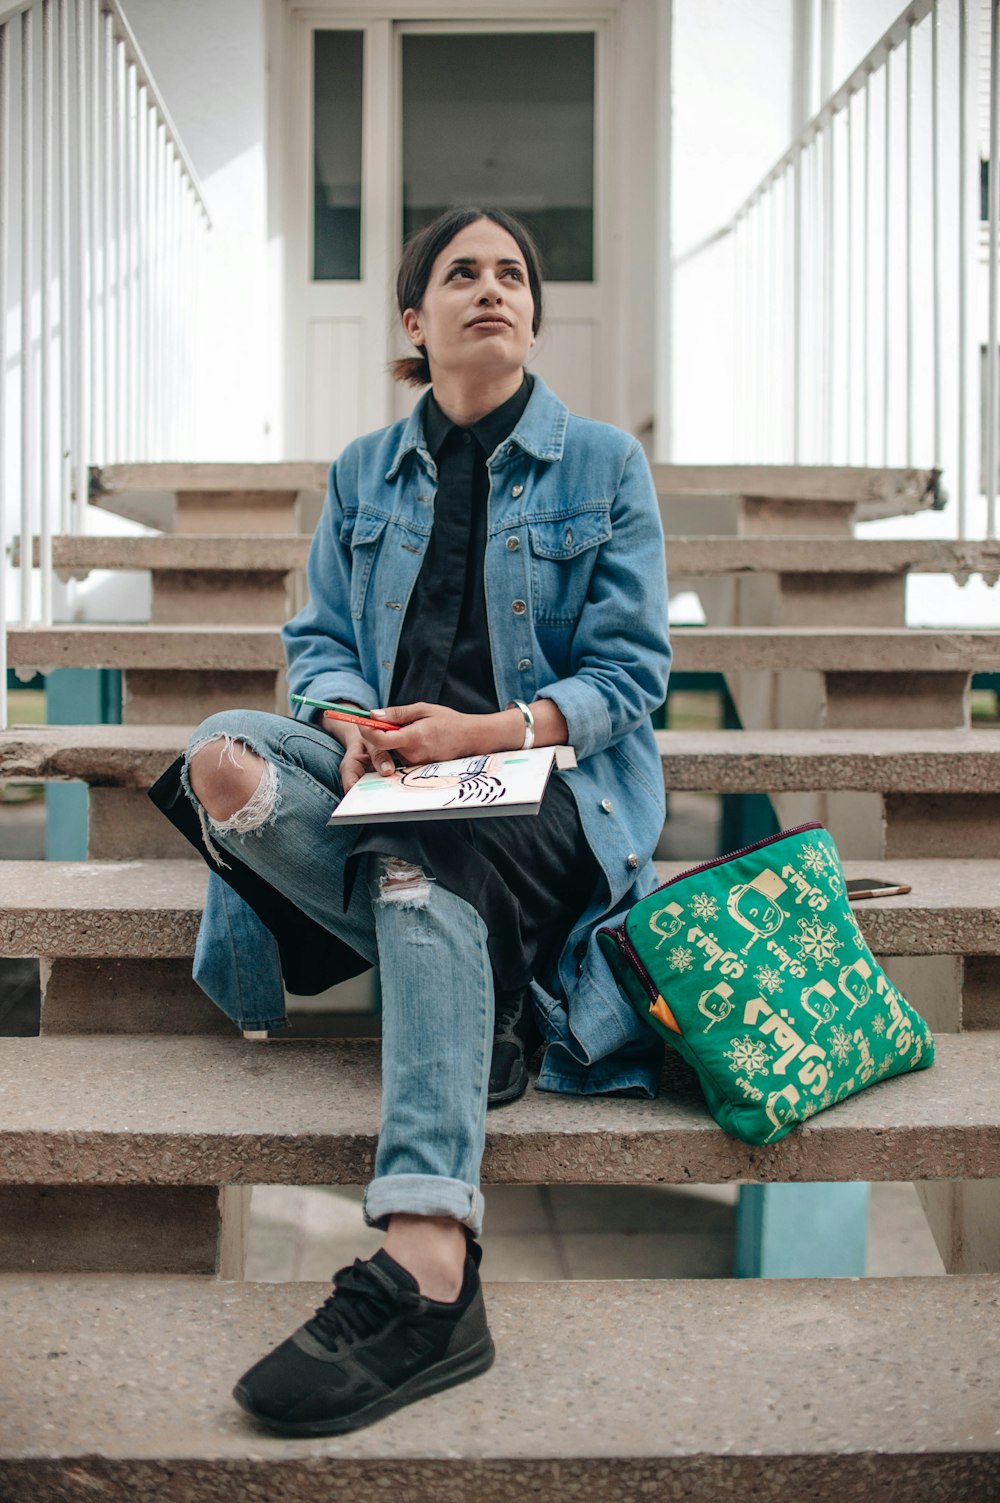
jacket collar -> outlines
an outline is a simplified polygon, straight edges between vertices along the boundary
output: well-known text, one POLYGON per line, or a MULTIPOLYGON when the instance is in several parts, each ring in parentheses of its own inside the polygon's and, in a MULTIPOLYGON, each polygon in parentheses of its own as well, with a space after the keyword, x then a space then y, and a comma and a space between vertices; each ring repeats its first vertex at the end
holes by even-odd
MULTIPOLYGON (((565 406, 545 384, 537 374, 533 372, 533 389, 525 409, 506 442, 515 445, 541 461, 558 461, 562 458, 569 412, 565 406)), ((433 467, 425 433, 425 413, 428 394, 424 392, 404 426, 396 452, 385 477, 388 482, 395 478, 405 457, 415 449, 429 466, 433 467)))

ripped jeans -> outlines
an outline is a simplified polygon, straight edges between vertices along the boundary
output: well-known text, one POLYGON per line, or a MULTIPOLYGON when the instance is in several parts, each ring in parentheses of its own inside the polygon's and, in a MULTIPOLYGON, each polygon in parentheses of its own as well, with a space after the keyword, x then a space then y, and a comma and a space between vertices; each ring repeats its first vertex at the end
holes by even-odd
MULTIPOLYGON (((382 1114, 374 1178, 365 1191, 363 1210, 368 1225, 384 1226, 393 1212, 454 1217, 479 1235, 485 1202, 479 1189, 493 1029, 494 995, 485 924, 474 908, 417 869, 386 858, 368 857, 373 870, 369 885, 359 879, 344 910, 343 865, 357 834, 353 827, 327 827, 328 817, 340 799, 340 744, 318 727, 258 711, 230 711, 210 716, 193 734, 181 780, 198 811, 209 850, 221 868, 230 852, 283 893, 302 910, 382 970, 382 1114), (244 743, 266 762, 260 784, 246 805, 224 823, 212 820, 190 789, 187 760, 204 743, 217 742, 220 759, 230 754, 233 740, 244 743)), ((230 1015, 240 1016, 240 1005, 220 994, 225 988, 280 985, 276 942, 248 905, 218 878, 211 878, 195 979, 230 1015), (210 934, 212 953, 205 956, 205 936, 210 934)))

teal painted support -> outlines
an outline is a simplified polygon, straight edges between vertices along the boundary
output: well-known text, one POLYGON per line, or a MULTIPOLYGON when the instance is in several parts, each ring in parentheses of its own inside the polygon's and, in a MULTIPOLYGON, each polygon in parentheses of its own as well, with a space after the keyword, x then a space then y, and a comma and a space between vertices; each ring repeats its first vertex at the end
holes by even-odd
POLYGON ((862 1277, 866 1271, 869 1198, 869 1185, 865 1182, 741 1185, 737 1215, 735 1272, 737 1277, 862 1277))
MULTIPOLYGON (((48 724, 117 724, 121 722, 121 672, 108 669, 61 669, 48 674, 46 680, 46 698, 47 720, 48 724)), ((46 786, 46 856, 48 860, 77 861, 86 859, 88 832, 88 789, 83 784, 67 783, 46 786)))

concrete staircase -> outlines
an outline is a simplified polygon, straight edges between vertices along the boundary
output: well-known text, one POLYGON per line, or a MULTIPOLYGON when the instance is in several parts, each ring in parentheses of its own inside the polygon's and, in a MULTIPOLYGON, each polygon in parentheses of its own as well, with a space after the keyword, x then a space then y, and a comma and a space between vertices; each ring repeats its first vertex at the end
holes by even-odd
POLYGON ((629 1493, 700 1500, 884 1497, 902 1503, 999 1497, 1000 1271, 1000 732, 968 724, 971 673, 1000 670, 1000 633, 906 630, 902 586, 910 570, 1000 573, 998 545, 857 541, 854 521, 931 505, 937 478, 928 472, 659 466, 672 577, 700 591, 709 624, 675 631, 676 667, 726 672, 747 730, 659 735, 667 790, 766 792, 784 809, 819 811, 837 835, 849 875, 888 875, 912 883, 912 894, 858 906, 867 941, 939 1035, 935 1069, 867 1090, 769 1148, 747 1148, 715 1127, 688 1075, 671 1064, 658 1102, 529 1096, 489 1118, 484 1184, 918 1181, 950 1279, 565 1283, 487 1288, 500 1361, 487 1376, 343 1441, 281 1443, 253 1433, 227 1398, 233 1378, 325 1298, 326 1289, 242 1283, 249 1190, 253 1184, 363 1183, 371 1173, 378 1124, 376 1039, 243 1041, 191 983, 189 970, 207 872, 143 794, 205 712, 239 703, 278 707, 283 693, 277 624, 301 595, 301 568, 325 470, 300 466, 133 466, 94 474, 93 500, 163 530, 159 537, 56 539, 55 564, 66 575, 110 567, 152 570, 152 624, 12 631, 10 661, 19 668, 116 667, 124 671, 123 725, 14 729, 0 734, 0 778, 86 783, 91 805, 87 862, 4 864, 0 954, 42 959, 42 1037, 0 1040, 0 1332, 12 1389, 0 1438, 0 1499, 315 1500, 381 1490, 411 1499, 611 1499, 629 1493))

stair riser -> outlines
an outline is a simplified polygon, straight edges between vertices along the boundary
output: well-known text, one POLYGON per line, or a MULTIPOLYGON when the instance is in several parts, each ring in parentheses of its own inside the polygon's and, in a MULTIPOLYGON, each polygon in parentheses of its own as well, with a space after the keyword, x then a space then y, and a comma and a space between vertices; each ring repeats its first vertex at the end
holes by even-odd
POLYGON ((287 700, 283 673, 267 670, 261 672, 213 670, 129 669, 123 673, 123 723, 136 725, 197 724, 208 716, 235 707, 287 714, 287 700))
POLYGON ((600 1455, 591 1460, 534 1460, 515 1455, 497 1461, 385 1459, 374 1454, 369 1460, 344 1459, 318 1451, 314 1458, 194 1461, 172 1456, 165 1460, 72 1458, 66 1461, 0 1461, 0 1489, 18 1503, 92 1503, 96 1496, 104 1503, 219 1503, 220 1497, 252 1503, 346 1503, 364 1496, 394 1497, 416 1503, 510 1503, 513 1498, 539 1497, 547 1503, 603 1503, 622 1498, 684 1499, 684 1503, 782 1503, 807 1498, 813 1503, 861 1503, 876 1498, 898 1503, 984 1503, 1000 1494, 1000 1460, 988 1451, 930 1455, 925 1452, 897 1455, 867 1452, 861 1454, 789 1456, 769 1451, 766 1456, 644 1459, 600 1455))
POLYGON ((172 626, 215 625, 221 626, 273 624, 280 627, 290 616, 290 600, 285 573, 257 571, 251 578, 231 572, 209 571, 152 570, 151 622, 172 626))
POLYGON ((233 1034, 233 1024, 207 997, 192 979, 190 959, 77 959, 45 958, 39 963, 42 1004, 41 1032, 47 1036, 61 1034, 161 1034, 178 1035, 233 1034))

